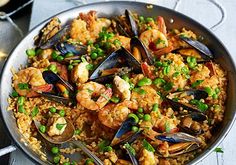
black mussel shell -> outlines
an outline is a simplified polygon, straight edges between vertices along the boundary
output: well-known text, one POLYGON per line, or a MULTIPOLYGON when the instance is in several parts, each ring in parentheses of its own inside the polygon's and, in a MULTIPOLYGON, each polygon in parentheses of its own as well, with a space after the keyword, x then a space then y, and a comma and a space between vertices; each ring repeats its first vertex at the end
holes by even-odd
POLYGON ((135 153, 133 153, 131 148, 129 146, 131 145, 129 143, 125 143, 127 144, 123 145, 123 150, 124 148, 127 152, 132 163, 132 165, 139 165, 139 164, 135 156, 135 153))
POLYGON ((95 80, 99 80, 103 79, 104 80, 108 80, 105 78, 112 78, 109 76, 103 77, 106 79, 101 78, 100 73, 100 72, 104 70, 113 68, 117 67, 118 68, 127 67, 135 73, 141 73, 141 67, 139 62, 134 58, 132 54, 129 53, 126 49, 122 47, 121 49, 115 51, 108 56, 105 60, 100 63, 97 67, 91 74, 89 79, 94 81, 95 80))
POLYGON ((77 43, 75 44, 70 43, 66 42, 59 42, 61 43, 57 43, 55 47, 62 55, 66 55, 68 53, 73 53, 73 54, 78 56, 83 55, 87 53, 87 46, 82 45, 77 43))
POLYGON ((155 138, 162 141, 166 141, 172 143, 188 142, 195 142, 200 143, 200 141, 195 137, 186 133, 182 132, 178 132, 176 133, 168 133, 159 135, 158 134, 155 138))
MULTIPOLYGON (((172 107, 178 110, 182 107, 182 108, 190 111, 194 111, 201 112, 196 106, 189 104, 185 103, 181 103, 177 101, 173 100, 175 99, 170 99, 169 96, 171 94, 169 94, 165 97, 168 102, 169 102, 172 107)), ((194 97, 194 99, 201 100, 199 99, 204 99, 208 97, 208 93, 202 90, 197 90, 192 89, 188 90, 185 90, 185 91, 170 93, 173 94, 176 96, 180 96, 178 95, 185 93, 190 96, 191 95, 195 96, 194 97)))
POLYGON ((197 50, 202 53, 201 56, 202 54, 202 58, 207 60, 208 59, 212 59, 214 58, 212 53, 207 46, 200 42, 196 40, 193 40, 187 37, 179 35, 181 36, 178 37, 187 43, 191 46, 195 48, 197 50))
POLYGON ((40 94, 40 95, 48 99, 62 104, 69 105, 72 103, 70 99, 71 98, 67 98, 56 95, 52 93, 47 92, 43 92, 38 94, 40 94))
POLYGON ((147 62, 149 65, 153 65, 154 63, 154 59, 153 57, 146 47, 142 42, 141 40, 136 37, 132 37, 130 41, 131 51, 132 52, 135 46, 141 53, 141 54, 143 61, 147 61, 147 62))
POLYGON ((74 87, 61 77, 53 72, 51 71, 45 71, 41 74, 43 74, 43 77, 45 81, 49 84, 53 84, 54 85, 59 82, 63 84, 64 86, 65 84, 65 87, 72 91, 74 91, 74 87))
POLYGON ((59 31, 53 36, 45 42, 38 46, 42 49, 45 49, 53 47, 53 46, 59 42, 60 42, 61 38, 67 33, 69 29, 69 25, 67 25, 59 31))
POLYGON ((132 33, 131 37, 139 36, 138 35, 138 27, 134 19, 133 15, 130 11, 126 9, 125 11, 125 15, 129 25, 130 25, 130 26, 132 33))

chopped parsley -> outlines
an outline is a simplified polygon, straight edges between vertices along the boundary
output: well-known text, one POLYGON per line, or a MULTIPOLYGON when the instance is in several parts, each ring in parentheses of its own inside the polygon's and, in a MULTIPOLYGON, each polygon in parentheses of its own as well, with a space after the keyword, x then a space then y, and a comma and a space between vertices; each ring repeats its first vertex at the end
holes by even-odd
POLYGON ((218 147, 214 149, 214 152, 220 153, 224 153, 225 152, 221 149, 223 148, 218 147))

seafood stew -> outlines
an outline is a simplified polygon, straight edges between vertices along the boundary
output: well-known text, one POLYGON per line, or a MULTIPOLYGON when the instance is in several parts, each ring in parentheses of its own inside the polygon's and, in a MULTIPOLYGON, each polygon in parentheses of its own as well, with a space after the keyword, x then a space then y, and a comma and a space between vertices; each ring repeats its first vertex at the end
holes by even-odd
MULTIPOLYGON (((214 132, 212 131, 223 121, 225 107, 227 80, 225 72, 214 60, 214 55, 191 29, 167 29, 164 18, 160 16, 150 17, 144 17, 125 9, 124 15, 108 18, 97 18, 95 11, 83 13, 66 25, 61 25, 59 18, 53 18, 41 31, 35 39, 35 47, 25 51, 28 56, 28 65, 13 73, 13 86, 14 90, 9 101, 9 109, 14 111, 17 124, 22 135, 34 150, 41 155, 43 159, 49 159, 43 152, 44 146, 40 137, 43 133, 55 141, 61 137, 65 136, 65 132, 71 133, 70 140, 79 140, 86 144, 86 147, 102 160, 104 164, 184 164, 191 160, 205 149, 214 132)), ((53 157, 51 162, 63 164, 69 163, 78 164, 92 164, 93 160, 84 155, 79 148, 75 148, 71 146, 64 148, 61 144, 50 147, 53 157), (84 156, 80 161, 75 162, 65 155, 79 153, 84 156)))

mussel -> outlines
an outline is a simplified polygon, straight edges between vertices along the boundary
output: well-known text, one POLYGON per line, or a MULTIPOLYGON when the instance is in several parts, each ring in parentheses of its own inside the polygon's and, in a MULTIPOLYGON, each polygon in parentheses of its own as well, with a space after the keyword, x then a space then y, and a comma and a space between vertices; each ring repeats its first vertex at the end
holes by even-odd
POLYGON ((120 18, 115 18, 114 20, 116 24, 116 28, 120 34, 130 38, 133 37, 138 36, 138 26, 134 19, 134 17, 132 13, 128 10, 126 8, 125 13, 125 22, 119 19, 120 18))
POLYGON ((188 96, 193 96, 195 100, 197 100, 204 99, 208 97, 208 93, 203 90, 199 90, 191 89, 190 90, 186 90, 179 92, 169 93, 171 94, 166 95, 165 99, 169 102, 171 106, 177 110, 180 110, 178 109, 182 108, 186 110, 200 112, 202 112, 196 105, 188 103, 182 103, 178 102, 178 98, 182 95, 183 97, 183 95, 188 96), (177 97, 177 101, 176 99, 177 97))
POLYGON ((87 52, 87 46, 79 44, 80 43, 72 43, 74 44, 67 42, 61 42, 57 43, 55 47, 57 51, 58 50, 62 55, 66 55, 68 53, 72 53, 77 56, 85 55, 87 52))
POLYGON ((67 97, 63 97, 58 95, 58 90, 55 89, 56 86, 61 87, 59 88, 63 87, 67 92, 67 89, 71 91, 74 91, 74 87, 61 77, 58 75, 51 71, 44 71, 43 73, 43 77, 45 81, 49 84, 53 84, 54 86, 54 92, 51 93, 47 92, 41 92, 40 95, 49 99, 60 103, 67 104, 67 105, 71 103, 71 98, 70 100, 69 93, 67 97))
POLYGON ((123 146, 123 147, 127 152, 132 163, 132 165, 138 165, 139 164, 135 156, 136 156, 135 150, 131 147, 129 143, 125 143, 123 146))
POLYGON ((201 143, 200 140, 195 137, 188 134, 181 132, 177 132, 179 133, 168 133, 156 136, 157 139, 162 141, 166 141, 171 143, 173 144, 169 146, 168 150, 168 154, 164 154, 160 152, 159 151, 159 156, 164 157, 172 157, 176 156, 190 152, 191 152, 199 148, 201 143))
POLYGON ((100 63, 97 67, 91 74, 89 79, 93 81, 100 82, 107 82, 113 80, 115 74, 120 76, 127 73, 131 71, 135 73, 141 73, 141 69, 140 64, 133 56, 133 55, 129 53, 126 49, 122 47, 121 49, 115 51, 108 56, 105 60, 100 63), (113 68, 114 72, 104 76, 101 76, 101 72, 104 71, 102 72, 113 68))
POLYGON ((143 44, 141 40, 136 37, 132 37, 134 38, 131 38, 130 44, 131 48, 131 51, 133 55, 136 59, 140 59, 141 58, 143 62, 146 61, 148 61, 146 62, 150 65, 153 65, 154 64, 154 60, 153 56, 148 50, 144 44, 143 44), (142 57, 137 57, 137 56, 141 56, 142 57), (138 50, 135 50, 136 49, 138 50))
POLYGON ((182 35, 180 35, 179 38, 194 48, 200 52, 201 57, 205 60, 213 59, 214 58, 212 53, 207 46, 200 42, 196 40, 192 40, 191 38, 186 37, 182 35))

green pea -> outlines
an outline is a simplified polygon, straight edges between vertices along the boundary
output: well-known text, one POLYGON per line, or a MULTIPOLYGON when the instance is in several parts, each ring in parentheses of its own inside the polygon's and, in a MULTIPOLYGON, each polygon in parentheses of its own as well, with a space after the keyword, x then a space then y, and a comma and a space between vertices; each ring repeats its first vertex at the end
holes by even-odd
POLYGON ((59 57, 58 55, 56 59, 59 63, 60 62, 64 60, 64 57, 59 55, 59 57))
POLYGON ((139 21, 144 22, 145 20, 143 16, 139 16, 139 21))
POLYGON ((146 77, 145 77, 140 80, 139 81, 137 85, 140 86, 151 85, 152 84, 152 80, 146 77))
POLYGON ((58 56, 57 52, 55 51, 53 51, 51 55, 52 59, 56 60, 58 56))
POLYGON ((163 65, 164 64, 160 61, 156 61, 158 62, 155 62, 155 66, 158 67, 162 67, 163 65))
POLYGON ((208 96, 212 96, 214 94, 213 90, 209 87, 205 87, 204 89, 206 93, 207 91, 208 95, 208 96))
POLYGON ((75 135, 79 135, 81 132, 81 130, 80 129, 76 129, 74 133, 75 135))
POLYGON ((163 87, 165 91, 168 91, 172 89, 173 85, 173 83, 169 82, 167 83, 163 86, 163 87))
POLYGON ((97 60, 98 54, 94 52, 94 53, 91 54, 91 59, 95 60, 96 58, 97 60))
POLYGON ((143 113, 143 108, 139 107, 138 110, 139 113, 143 113))
POLYGON ((218 95, 216 93, 212 95, 213 100, 214 99, 217 99, 218 97, 218 95))
POLYGON ((197 106, 198 106, 199 109, 203 112, 207 110, 208 109, 208 105, 201 102, 199 102, 197 106))
POLYGON ((115 103, 119 103, 120 99, 119 97, 113 96, 112 96, 110 100, 115 103))
POLYGON ((32 117, 35 117, 39 112, 38 108, 39 107, 35 106, 32 111, 31 114, 32 117))
POLYGON ((18 106, 19 105, 23 105, 24 103, 25 97, 21 96, 20 96, 17 101, 18 106))
POLYGON ((154 85, 163 84, 167 83, 166 82, 164 79, 160 78, 156 78, 153 82, 154 85))
POLYGON ((189 101, 189 103, 194 105, 198 104, 199 101, 195 99, 193 99, 189 101))
POLYGON ((179 98, 173 98, 172 100, 176 102, 180 101, 179 100, 179 98))
POLYGON ((103 55, 104 53, 104 52, 101 48, 97 48, 97 53, 99 57, 103 55))
POLYGON ((126 74, 122 76, 122 80, 123 79, 127 82, 131 81, 130 80, 128 75, 126 74))
POLYGON ((88 40, 87 43, 87 45, 92 45, 93 43, 93 41, 92 40, 88 40))
POLYGON ((204 80, 197 80, 192 84, 192 88, 195 88, 201 84, 204 80))
POLYGON ((195 63, 191 62, 189 63, 188 63, 190 68, 193 68, 197 65, 195 63))
POLYGON ((56 163, 56 164, 60 162, 60 156, 55 156, 53 159, 54 163, 56 163))
POLYGON ((69 64, 71 65, 68 65, 68 69, 70 72, 73 68, 73 65, 69 64))
POLYGON ((111 84, 106 84, 104 85, 108 88, 112 88, 114 86, 111 84))
POLYGON ((106 148, 105 146, 103 151, 105 152, 109 152, 113 150, 114 149, 110 146, 106 146, 106 148))
POLYGON ((66 116, 65 115, 65 111, 64 110, 61 110, 57 113, 62 117, 66 116))
POLYGON ((217 95, 220 91, 220 88, 217 87, 215 90, 215 92, 217 95))
POLYGON ((139 122, 139 119, 136 114, 132 113, 131 112, 128 116, 128 118, 133 118, 136 124, 137 123, 139 122))
POLYGON ((134 88, 133 91, 137 92, 138 94, 142 95, 146 94, 146 91, 143 89, 138 88, 134 88))
POLYGON ((55 154, 59 153, 59 148, 57 147, 52 147, 51 150, 52 153, 55 154))
POLYGON ((146 20, 146 22, 150 22, 154 21, 154 19, 150 17, 147 17, 146 20))
POLYGON ((152 111, 157 112, 158 110, 158 104, 156 102, 153 106, 153 107, 152 111))
POLYGON ((49 110, 51 113, 56 113, 57 109, 54 107, 50 107, 49 110))
POLYGON ((99 44, 95 44, 94 46, 95 48, 99 48, 99 44))
POLYGON ((63 165, 70 165, 70 162, 64 162, 63 165))
POLYGON ((151 116, 148 114, 144 114, 143 120, 146 121, 150 121, 151 120, 151 116))
POLYGON ((12 97, 18 97, 19 95, 14 89, 12 92, 12 97))
POLYGON ((140 129, 136 126, 132 126, 131 130, 134 132, 138 132, 139 130, 140 129))
POLYGON ((23 113, 25 113, 25 109, 24 109, 23 105, 19 105, 18 108, 18 112, 23 113))
POLYGON ((85 164, 88 165, 94 164, 93 159, 89 158, 85 161, 85 164))
POLYGON ((41 54, 43 50, 39 48, 36 50, 36 55, 37 55, 41 54))
POLYGON ((36 53, 34 49, 27 49, 26 52, 27 56, 29 57, 33 57, 37 54, 36 53))
POLYGON ((120 40, 117 39, 113 41, 113 44, 117 45, 121 45, 121 44, 120 40))
POLYGON ((93 64, 88 64, 87 66, 86 64, 86 69, 89 70, 93 70, 94 66, 93 64))
POLYGON ((57 73, 57 66, 54 64, 50 64, 48 67, 49 70, 55 73, 57 73))
POLYGON ((39 130, 41 133, 45 133, 46 131, 46 126, 42 125, 39 126, 39 130))
POLYGON ((145 29, 150 30, 153 28, 151 26, 146 26, 148 27, 145 29))

